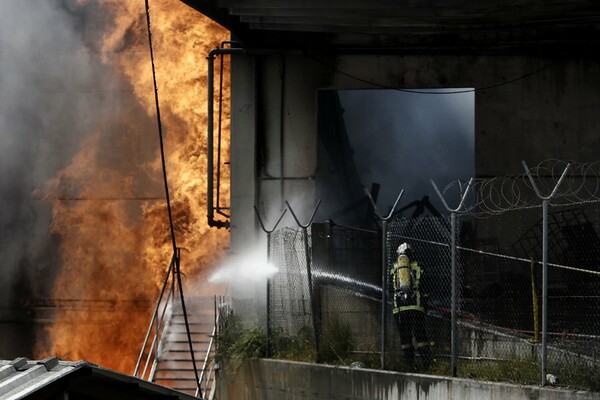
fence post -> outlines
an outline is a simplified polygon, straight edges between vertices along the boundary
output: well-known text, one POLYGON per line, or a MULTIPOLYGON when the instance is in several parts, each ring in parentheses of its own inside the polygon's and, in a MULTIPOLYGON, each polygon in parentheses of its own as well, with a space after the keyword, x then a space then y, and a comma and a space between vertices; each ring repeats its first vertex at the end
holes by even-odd
POLYGON ((547 311, 548 289, 547 285, 548 275, 547 267, 548 245, 548 214, 549 200, 553 198, 565 177, 571 163, 566 166, 560 178, 549 196, 543 196, 540 192, 535 182, 525 161, 523 159, 522 164, 529 179, 533 189, 536 195, 542 202, 543 223, 542 227, 543 231, 542 248, 542 338, 541 371, 542 376, 541 381, 542 386, 546 385, 547 363, 547 311))
POLYGON ((405 189, 401 190, 392 208, 387 216, 383 217, 376 205, 369 191, 365 188, 363 188, 369 199, 373 207, 375 214, 382 224, 381 248, 382 262, 381 260, 382 292, 381 325, 381 338, 380 349, 381 353, 380 358, 380 368, 385 370, 385 352, 386 330, 386 324, 387 314, 386 316, 387 292, 387 239, 388 221, 392 216, 399 201, 405 189))
POLYGON ((312 274, 311 267, 311 256, 309 252, 308 237, 307 229, 312 223, 322 200, 318 200, 317 204, 307 224, 301 224, 288 201, 286 200, 285 202, 298 226, 302 229, 303 233, 304 246, 306 261, 309 296, 309 300, 311 305, 311 309, 313 324, 313 341, 315 348, 315 361, 319 362, 320 359, 319 354, 319 338, 317 332, 317 305, 315 299, 314 299, 312 274))
MULTIPOLYGON (((269 357, 270 355, 271 328, 270 319, 270 296, 271 276, 268 275, 266 285, 266 325, 267 323, 266 332, 266 356, 269 357)), ((256 206, 254 206, 254 209, 262 229, 267 235, 267 264, 270 264, 271 258, 271 234, 277 227, 280 222, 287 211, 287 209, 285 209, 271 230, 265 229, 265 226, 256 206)))
POLYGON ((465 190, 461 195, 461 199, 457 208, 453 209, 449 207, 434 181, 431 179, 430 181, 433 187, 447 211, 449 211, 451 215, 451 301, 451 369, 453 378, 457 376, 457 281, 456 277, 457 273, 457 247, 456 240, 457 234, 456 219, 456 215, 463 207, 466 197, 473 182, 473 178, 471 178, 465 190))

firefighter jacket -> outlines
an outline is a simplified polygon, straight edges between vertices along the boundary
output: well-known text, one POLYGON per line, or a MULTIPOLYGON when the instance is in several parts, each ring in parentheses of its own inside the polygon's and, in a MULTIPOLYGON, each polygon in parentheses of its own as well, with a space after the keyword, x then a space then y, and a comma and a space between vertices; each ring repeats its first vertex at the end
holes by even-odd
POLYGON ((407 255, 401 254, 391 270, 390 275, 394 292, 394 306, 393 313, 396 314, 400 312, 410 310, 425 311, 421 301, 421 295, 419 287, 422 270, 416 261, 410 261, 407 255))

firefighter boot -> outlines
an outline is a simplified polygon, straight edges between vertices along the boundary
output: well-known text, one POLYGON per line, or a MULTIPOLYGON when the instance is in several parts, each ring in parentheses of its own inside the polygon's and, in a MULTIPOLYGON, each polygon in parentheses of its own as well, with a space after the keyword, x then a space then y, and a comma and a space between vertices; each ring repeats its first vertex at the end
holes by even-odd
POLYGON ((405 366, 410 371, 416 371, 415 356, 414 348, 413 348, 412 345, 405 347, 402 348, 405 366))
POLYGON ((425 371, 429 370, 431 366, 432 357, 431 356, 431 350, 428 344, 424 346, 418 348, 418 350, 419 354, 421 358, 422 369, 425 371))

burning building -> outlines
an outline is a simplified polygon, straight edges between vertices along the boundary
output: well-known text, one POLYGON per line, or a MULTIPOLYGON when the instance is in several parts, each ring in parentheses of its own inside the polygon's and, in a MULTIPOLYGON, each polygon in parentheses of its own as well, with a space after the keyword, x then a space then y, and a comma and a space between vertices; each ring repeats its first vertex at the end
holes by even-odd
MULTIPOLYGON (((83 359, 130 374, 172 253, 162 173, 145 2, 84 1, 10 2, 2 3, 1 80, 7 92, 0 114, 3 134, 2 156, 7 176, 2 189, 5 210, 2 219, 4 265, 2 284, 2 358, 55 355, 64 359, 83 359)), ((208 51, 229 37, 227 31, 177 0, 151 3, 155 76, 160 95, 165 162, 168 167, 169 191, 177 241, 182 257, 182 271, 192 284, 227 251, 228 239, 225 231, 210 230, 206 224, 203 202, 205 196, 205 146, 205 73, 195 70, 208 51)))
MULTIPOLYGON (((159 100, 165 132, 166 168, 172 204, 174 226, 186 274, 202 280, 204 270, 227 252, 238 257, 265 241, 257 214, 273 223, 290 203, 302 223, 307 221, 319 200, 325 200, 314 218, 367 225, 363 187, 380 188, 382 209, 391 207, 396 191, 411 186, 406 196, 412 201, 426 196, 416 181, 514 174, 523 158, 532 164, 549 158, 595 160, 597 151, 599 65, 592 50, 598 43, 598 7, 586 1, 557 1, 549 5, 538 1, 457 3, 443 0, 415 3, 345 1, 341 2, 241 0, 163 0, 149 2, 159 100), (447 122, 437 122, 435 131, 422 124, 408 129, 408 117, 431 121, 433 103, 397 98, 388 91, 440 98, 466 116, 449 130, 447 122), (403 119, 385 119, 382 110, 392 104, 384 115, 397 114, 403 119), (402 148, 404 153, 389 152, 389 148, 402 148)), ((0 38, 3 50, 0 79, 11 95, 3 98, 2 129, 12 133, 3 149, 7 172, 16 178, 25 170, 34 170, 30 180, 16 179, 4 184, 8 213, 3 214, 4 252, 8 260, 2 290, 7 311, 3 318, 12 333, 4 344, 5 357, 20 355, 37 339, 32 336, 18 347, 21 326, 41 321, 47 328, 39 338, 36 352, 72 359, 84 358, 118 370, 131 371, 138 343, 171 252, 156 128, 156 109, 144 1, 57 0, 28 8, 23 2, 4 2, 0 38), (49 148, 23 145, 30 142, 49 141, 49 148), (15 16, 30 17, 23 25, 15 16)), ((238 305, 259 295, 253 292, 240 294, 238 305)), ((295 224, 288 213, 283 224, 295 224)))

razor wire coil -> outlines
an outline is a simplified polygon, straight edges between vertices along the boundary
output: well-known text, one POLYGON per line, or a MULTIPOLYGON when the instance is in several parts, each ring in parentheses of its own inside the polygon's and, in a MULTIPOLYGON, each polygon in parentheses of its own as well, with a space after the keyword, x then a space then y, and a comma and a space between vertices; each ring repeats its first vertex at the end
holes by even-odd
MULTIPOLYGON (((447 199, 459 198, 469 188, 460 214, 477 216, 483 218, 513 210, 542 207, 526 171, 519 175, 503 176, 473 179, 470 187, 464 180, 456 180, 449 183, 441 190, 441 194, 447 199)), ((549 194, 558 184, 557 191, 549 204, 556 205, 562 205, 579 204, 600 201, 600 161, 585 163, 552 159, 543 161, 534 167, 528 169, 540 192, 544 195, 549 194), (561 177, 568 165, 569 167, 562 182, 558 185, 561 177)))

